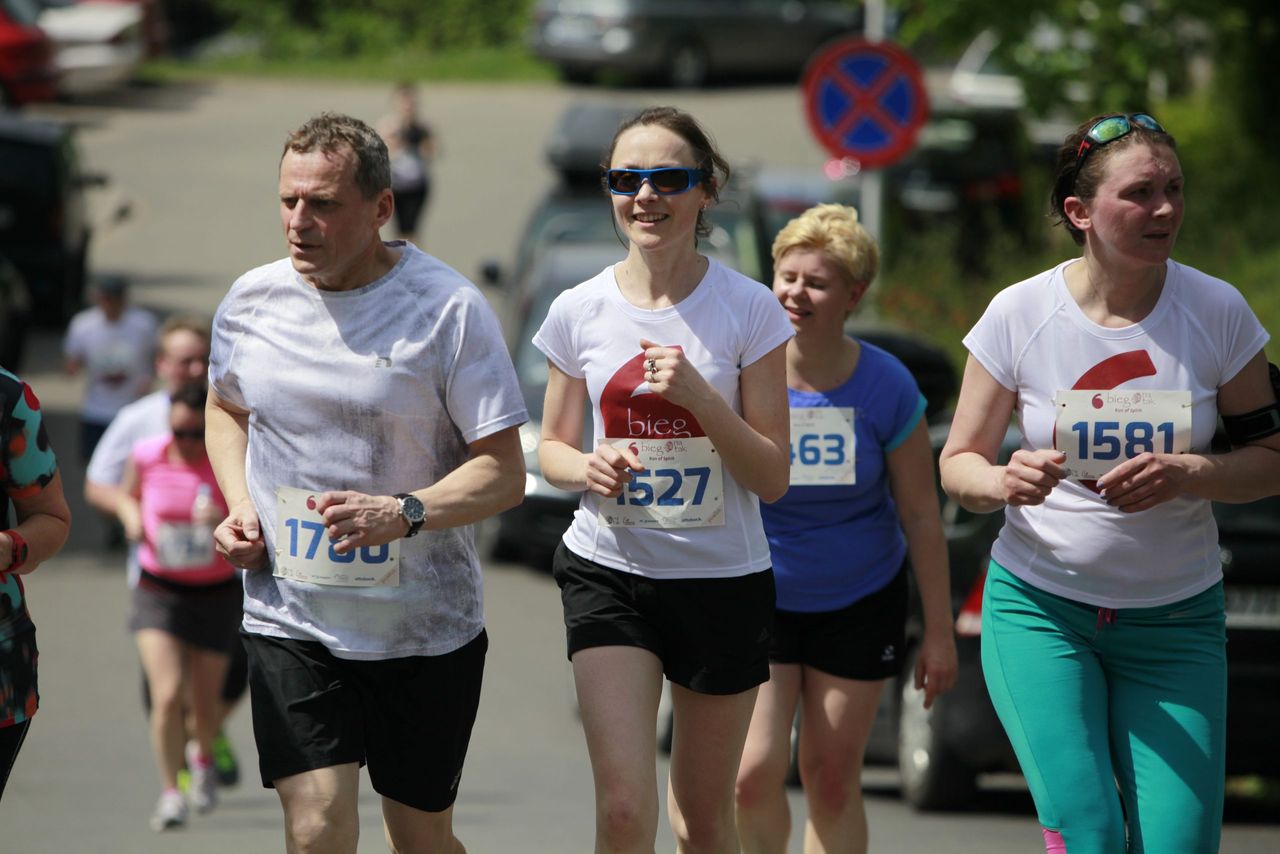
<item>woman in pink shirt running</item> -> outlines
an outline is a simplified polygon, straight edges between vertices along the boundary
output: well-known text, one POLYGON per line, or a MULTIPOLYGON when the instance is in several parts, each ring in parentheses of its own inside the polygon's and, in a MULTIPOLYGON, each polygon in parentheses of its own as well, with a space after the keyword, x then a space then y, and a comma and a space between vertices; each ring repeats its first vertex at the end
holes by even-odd
POLYGON ((183 707, 191 714, 194 739, 186 760, 191 772, 191 799, 198 812, 209 812, 216 804, 216 778, 212 763, 212 743, 219 727, 219 698, 241 614, 243 592, 232 566, 214 550, 212 529, 228 513, 206 453, 204 441, 205 388, 188 385, 171 398, 170 434, 139 442, 133 449, 121 486, 129 496, 118 510, 127 538, 137 543, 141 577, 133 592, 129 620, 148 681, 151 703, 150 735, 164 788, 150 823, 156 832, 183 825, 187 818, 187 804, 178 789, 177 776, 183 764, 187 729, 183 707))

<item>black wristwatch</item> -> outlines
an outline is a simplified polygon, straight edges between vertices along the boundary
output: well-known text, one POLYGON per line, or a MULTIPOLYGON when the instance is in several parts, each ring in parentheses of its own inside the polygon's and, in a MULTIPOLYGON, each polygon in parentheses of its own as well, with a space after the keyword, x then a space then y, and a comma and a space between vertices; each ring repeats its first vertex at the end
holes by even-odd
POLYGON ((421 500, 411 494, 401 493, 393 496, 398 500, 401 514, 410 526, 404 537, 410 538, 418 534, 425 520, 425 507, 421 500))

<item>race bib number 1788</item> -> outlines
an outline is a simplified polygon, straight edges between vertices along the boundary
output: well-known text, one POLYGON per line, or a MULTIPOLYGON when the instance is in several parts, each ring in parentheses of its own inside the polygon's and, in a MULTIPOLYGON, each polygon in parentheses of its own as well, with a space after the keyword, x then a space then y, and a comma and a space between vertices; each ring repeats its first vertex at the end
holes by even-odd
POLYGON ((277 491, 277 523, 275 531, 275 576, 317 584, 340 586, 398 586, 400 540, 376 546, 365 546, 343 554, 335 550, 336 543, 330 541, 322 516, 313 509, 316 492, 281 486, 277 491))

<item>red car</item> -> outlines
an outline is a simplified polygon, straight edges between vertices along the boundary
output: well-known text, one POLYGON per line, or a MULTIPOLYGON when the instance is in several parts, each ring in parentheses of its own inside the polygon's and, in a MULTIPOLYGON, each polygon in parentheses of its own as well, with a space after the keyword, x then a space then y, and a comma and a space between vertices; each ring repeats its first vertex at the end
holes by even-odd
POLYGON ((0 0, 0 106, 19 106, 32 102, 53 100, 57 94, 57 74, 54 58, 54 47, 51 41, 35 24, 40 9, 36 0, 0 0))

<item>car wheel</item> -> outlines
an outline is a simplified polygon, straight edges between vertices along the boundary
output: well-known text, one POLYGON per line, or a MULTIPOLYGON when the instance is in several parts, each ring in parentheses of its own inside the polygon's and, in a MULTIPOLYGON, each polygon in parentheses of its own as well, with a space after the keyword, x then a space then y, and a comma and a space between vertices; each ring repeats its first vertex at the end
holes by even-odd
POLYGON ((916 662, 913 654, 910 666, 905 669, 899 704, 898 763, 901 779, 902 796, 915 809, 925 811, 951 809, 963 805, 976 792, 976 772, 956 756, 946 743, 943 735, 945 722, 952 709, 953 701, 949 694, 936 698, 931 708, 926 710, 923 706, 924 692, 916 689, 912 677, 916 662))
POLYGON ((709 73, 709 62, 705 49, 699 44, 692 42, 681 42, 672 49, 669 59, 670 66, 669 79, 672 86, 679 88, 700 88, 705 84, 709 73))

